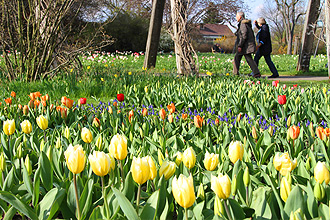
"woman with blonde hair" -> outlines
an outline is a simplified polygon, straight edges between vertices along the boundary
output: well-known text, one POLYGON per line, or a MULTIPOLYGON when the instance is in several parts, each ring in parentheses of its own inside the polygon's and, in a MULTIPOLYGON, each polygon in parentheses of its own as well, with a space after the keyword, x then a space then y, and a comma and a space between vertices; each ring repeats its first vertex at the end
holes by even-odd
POLYGON ((258 65, 260 58, 263 56, 272 74, 269 78, 275 78, 279 77, 278 71, 277 70, 274 64, 271 59, 270 55, 272 51, 271 39, 270 34, 269 27, 264 18, 262 16, 255 21, 254 20, 255 25, 259 30, 256 36, 257 46, 257 51, 254 58, 255 63, 258 65))

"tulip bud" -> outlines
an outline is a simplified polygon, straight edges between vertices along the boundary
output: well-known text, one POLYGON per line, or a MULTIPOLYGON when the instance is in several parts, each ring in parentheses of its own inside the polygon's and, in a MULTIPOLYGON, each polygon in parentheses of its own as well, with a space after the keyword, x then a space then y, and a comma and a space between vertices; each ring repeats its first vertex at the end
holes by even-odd
POLYGON ((176 157, 175 162, 178 167, 180 164, 181 164, 183 155, 182 154, 181 152, 177 152, 176 155, 176 157))
POLYGON ((171 161, 172 162, 163 161, 161 166, 159 170, 159 176, 161 177, 163 174, 166 181, 167 180, 171 177, 172 177, 176 170, 176 165, 175 163, 171 161))
POLYGON ((161 110, 160 108, 159 115, 162 119, 163 120, 165 120, 166 114, 165 110, 162 108, 161 110))
POLYGON ((329 183, 330 179, 330 174, 328 169, 325 163, 323 162, 318 161, 314 169, 314 176, 315 180, 321 184, 322 184, 324 180, 326 185, 329 183))
POLYGON ((113 110, 111 106, 110 105, 108 112, 111 114, 113 114, 113 110))
POLYGON ((168 118, 169 123, 173 123, 173 119, 174 121, 173 117, 173 116, 174 115, 170 114, 169 113, 168 118))
POLYGON ((251 98, 253 93, 252 94, 252 90, 249 90, 248 95, 249 100, 251 98))
POLYGON ((146 117, 148 114, 148 112, 146 108, 143 108, 142 113, 143 117, 146 117))
POLYGON ((99 128, 101 124, 99 119, 96 117, 94 117, 92 124, 94 127, 99 128))
POLYGON ((60 149, 61 147, 61 139, 62 138, 58 137, 55 145, 56 149, 60 149))
POLYGON ((126 137, 122 136, 123 135, 115 134, 111 140, 109 148, 109 152, 112 156, 118 160, 123 160, 126 158, 127 154, 127 141, 126 137))
POLYGON ((291 115, 290 115, 287 120, 287 126, 290 127, 291 123, 291 115))
POLYGON ((36 120, 38 125, 40 129, 45 130, 48 128, 48 119, 42 115, 40 115, 36 120))
POLYGON ((82 140, 86 143, 91 143, 92 139, 93 141, 93 136, 91 132, 88 128, 84 127, 81 132, 81 136, 82 140))
POLYGON ((159 143, 161 147, 165 147, 165 141, 162 135, 160 135, 159 138, 159 143))
POLYGON ((69 141, 70 135, 70 131, 68 127, 66 126, 65 130, 64 131, 64 135, 69 141))
POLYGON ((324 198, 325 194, 325 191, 323 186, 318 182, 317 181, 314 187, 314 197, 318 200, 316 201, 320 201, 324 198))
POLYGON ((28 115, 29 111, 29 107, 26 105, 24 105, 23 109, 23 113, 24 115, 28 115))
POLYGON ((228 151, 229 159, 230 157, 231 162, 235 164, 237 160, 241 160, 243 159, 244 149, 242 143, 239 141, 232 141, 229 146, 228 151))
POLYGON ((231 182, 227 174, 223 175, 221 173, 217 176, 215 176, 211 175, 211 188, 220 199, 228 199, 231 193, 231 182))
POLYGON ((310 122, 309 127, 309 129, 311 133, 312 138, 316 137, 315 136, 315 134, 313 124, 314 123, 310 122))
POLYGON ((235 174, 234 177, 233 176, 231 187, 232 195, 235 196, 237 191, 237 178, 235 174))
POLYGON ((270 136, 273 136, 274 131, 273 126, 270 126, 268 129, 268 134, 269 132, 270 136))
POLYGON ((215 120, 215 125, 218 126, 219 126, 219 119, 217 117, 215 120))
POLYGON ((201 182, 197 192, 197 197, 203 200, 205 199, 205 195, 204 188, 202 183, 201 182))
POLYGON ((240 122, 241 118, 241 115, 243 114, 239 113, 236 120, 238 122, 240 122))
POLYGON ((40 143, 39 149, 41 150, 39 151, 43 151, 44 149, 44 144, 45 146, 44 139, 42 139, 40 143))
POLYGON ((6 162, 4 153, 2 152, 0 155, 0 172, 3 172, 6 168, 6 162))
POLYGON ((283 201, 286 202, 287 198, 288 198, 289 194, 291 191, 291 185, 290 185, 285 177, 283 177, 281 181, 280 190, 280 195, 283 201))
POLYGON ((255 126, 253 126, 252 129, 252 136, 255 140, 256 139, 258 138, 255 126))
POLYGON ((30 134, 32 131, 32 127, 31 123, 27 120, 24 120, 21 124, 22 131, 26 134, 30 134))
POLYGON ((219 163, 219 155, 217 154, 212 153, 211 155, 208 151, 205 154, 204 162, 204 166, 206 170, 211 171, 212 171, 216 168, 219 163))
POLYGON ((3 122, 3 130, 5 134, 9 136, 10 135, 12 135, 15 131, 15 120, 13 119, 11 120, 7 120, 3 122))
POLYGON ((22 144, 21 142, 17 148, 16 155, 18 159, 22 158, 23 154, 22 144))
POLYGON ((34 107, 34 101, 32 100, 30 100, 28 104, 28 107, 32 109, 34 109, 35 105, 34 107))
POLYGON ((300 102, 300 97, 298 96, 295 101, 295 105, 297 106, 300 102))
POLYGON ((224 215, 225 211, 224 207, 222 202, 218 196, 215 196, 214 207, 214 211, 215 215, 220 215, 218 216, 224 215))
POLYGON ((145 86, 144 89, 144 90, 147 95, 148 91, 148 86, 145 86))
POLYGON ((53 147, 50 145, 48 148, 47 152, 47 156, 50 162, 52 162, 53 152, 53 147))
POLYGON ((98 135, 100 136, 98 137, 95 144, 98 150, 98 151, 102 151, 102 144, 103 142, 102 135, 98 135))
POLYGON ((293 212, 294 211, 291 211, 290 216, 290 220, 307 220, 306 216, 302 213, 301 208, 297 209, 297 210, 293 212))
POLYGON ((245 186, 246 186, 247 188, 250 183, 250 176, 248 166, 246 166, 243 176, 243 181, 245 186))
POLYGON ((32 164, 29 158, 29 155, 27 155, 24 163, 26 169, 28 173, 28 175, 31 175, 32 173, 32 164))

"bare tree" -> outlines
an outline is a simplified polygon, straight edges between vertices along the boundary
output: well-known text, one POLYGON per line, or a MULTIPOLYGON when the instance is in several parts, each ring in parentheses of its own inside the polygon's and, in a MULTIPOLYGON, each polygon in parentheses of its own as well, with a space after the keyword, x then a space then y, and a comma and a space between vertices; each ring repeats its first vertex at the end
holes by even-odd
POLYGON ((292 48, 293 42, 294 30, 299 18, 303 15, 305 14, 305 12, 300 10, 299 10, 301 5, 303 2, 303 0, 275 0, 276 6, 282 17, 285 30, 286 41, 288 46, 287 50, 287 54, 292 54, 292 48))
MULTIPOLYGON (((5 60, 4 70, 9 80, 18 79, 24 79, 27 81, 31 81, 55 75, 60 69, 75 61, 79 64, 79 60, 76 56, 81 52, 94 46, 94 40, 101 34, 102 26, 94 23, 95 27, 93 34, 86 35, 88 25, 82 26, 78 29, 74 27, 74 22, 81 8, 83 1, 73 0, 2 0, 0 4, 1 23, 0 24, 0 44, 5 60), (71 33, 74 29, 75 33, 71 33)), ((111 41, 100 41, 106 44, 111 41)))

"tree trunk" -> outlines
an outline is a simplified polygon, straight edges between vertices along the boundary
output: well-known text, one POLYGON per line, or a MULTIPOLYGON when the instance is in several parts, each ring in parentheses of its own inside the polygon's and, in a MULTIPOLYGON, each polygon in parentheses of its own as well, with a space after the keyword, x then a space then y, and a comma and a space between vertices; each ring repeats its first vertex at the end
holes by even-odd
POLYGON ((287 48, 287 54, 290 55, 292 54, 292 50, 293 38, 293 32, 290 31, 290 33, 288 33, 288 37, 287 48))
POLYGON ((325 16, 326 32, 326 40, 327 48, 328 70, 328 75, 330 80, 330 0, 325 0, 325 16))

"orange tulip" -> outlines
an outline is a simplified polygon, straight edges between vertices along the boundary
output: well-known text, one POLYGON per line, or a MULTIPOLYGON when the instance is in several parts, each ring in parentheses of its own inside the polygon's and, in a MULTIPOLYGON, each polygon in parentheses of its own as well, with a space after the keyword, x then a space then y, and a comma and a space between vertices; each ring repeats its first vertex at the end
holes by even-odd
POLYGON ((22 110, 23 108, 23 107, 20 103, 18 106, 19 110, 22 110))
POLYGON ((47 105, 46 101, 42 100, 41 102, 44 107, 48 106, 47 105))
POLYGON ((41 101, 47 102, 48 100, 49 102, 49 95, 47 94, 43 96, 41 96, 41 101))
POLYGON ((24 105, 23 110, 23 114, 26 115, 29 113, 29 107, 26 105, 24 105))
POLYGON ((197 128, 201 128, 202 127, 204 118, 201 118, 200 115, 196 115, 198 116, 194 116, 194 123, 197 128))
POLYGON ((61 101, 62 105, 66 105, 66 101, 67 97, 65 96, 64 95, 61 99, 61 101))
POLYGON ((66 119, 67 117, 67 108, 61 108, 60 110, 62 119, 66 119))
POLYGON ((147 116, 148 114, 148 112, 146 108, 143 108, 142 113, 143 117, 147 116))
POLYGON ((187 119, 188 115, 185 113, 182 114, 182 119, 185 120, 187 119))
POLYGON ((134 113, 132 109, 129 113, 129 117, 128 117, 130 124, 133 117, 134 117, 134 113))
POLYGON ((116 107, 117 107, 117 102, 115 102, 117 101, 113 102, 113 106, 116 107))
POLYGON ((99 128, 101 124, 99 119, 96 117, 93 119, 93 121, 92 125, 98 128, 98 126, 99 128))
POLYGON ((8 98, 6 99, 5 100, 5 101, 7 105, 11 105, 12 103, 12 98, 8 98))
POLYGON ((33 102, 35 99, 36 98, 34 93, 31 93, 28 95, 33 102))
POLYGON ((34 107, 36 107, 34 108, 39 107, 40 101, 39 100, 35 100, 34 103, 34 107))
POLYGON ((165 120, 166 114, 165 110, 162 108, 161 110, 160 108, 159 114, 162 119, 165 120))
POLYGON ((167 108, 170 113, 174 113, 175 111, 175 107, 174 103, 171 103, 171 104, 167 106, 167 108))
POLYGON ((14 99, 16 97, 16 93, 13 91, 12 90, 11 95, 14 99))
POLYGON ((37 98, 38 96, 38 98, 41 97, 42 94, 40 92, 36 92, 33 94, 35 95, 33 96, 37 98))
POLYGON ((62 108, 61 106, 57 106, 56 109, 56 111, 60 113, 62 108))
POLYGON ((330 128, 325 128, 324 131, 325 135, 328 137, 330 134, 330 128))
POLYGON ((28 107, 32 109, 34 108, 34 100, 31 99, 28 104, 28 107))
POLYGON ((298 126, 292 125, 289 129, 288 131, 289 135, 289 137, 293 140, 297 139, 300 133, 300 128, 298 126))
POLYGON ((70 110, 73 106, 74 101, 68 98, 66 98, 65 106, 69 108, 70 110))

